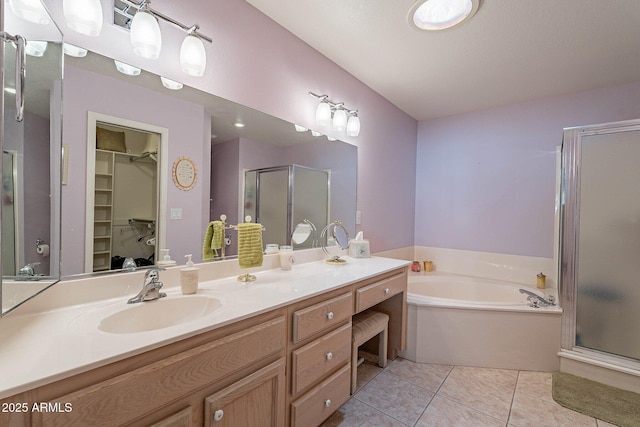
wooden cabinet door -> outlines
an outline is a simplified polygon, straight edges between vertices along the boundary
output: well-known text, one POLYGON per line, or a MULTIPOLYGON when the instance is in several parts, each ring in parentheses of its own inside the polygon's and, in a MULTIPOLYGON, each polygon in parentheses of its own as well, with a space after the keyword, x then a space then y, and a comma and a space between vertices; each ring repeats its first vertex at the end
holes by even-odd
POLYGON ((180 411, 152 424, 152 425, 148 427, 192 427, 192 412, 193 410, 191 406, 189 406, 180 411))
POLYGON ((205 427, 247 426, 258 427, 275 427, 284 425, 285 367, 284 359, 280 359, 205 399, 205 427))

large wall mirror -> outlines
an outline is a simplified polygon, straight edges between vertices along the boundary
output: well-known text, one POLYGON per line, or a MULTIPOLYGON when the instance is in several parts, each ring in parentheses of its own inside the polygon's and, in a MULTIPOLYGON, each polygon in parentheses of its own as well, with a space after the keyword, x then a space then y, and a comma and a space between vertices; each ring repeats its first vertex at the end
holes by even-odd
MULTIPOLYGON (((275 168, 297 168, 301 176, 307 170, 321 171, 328 180, 323 194, 306 191, 304 197, 323 199, 321 221, 340 220, 350 232, 355 232, 357 149, 354 145, 297 131, 293 124, 187 86, 175 91, 163 86, 160 77, 142 70, 137 76, 127 76, 117 71, 113 60, 89 51, 85 58, 65 57, 64 141, 69 151, 67 183, 62 186, 63 201, 62 236, 63 248, 62 277, 72 276, 104 270, 113 274, 121 271, 113 260, 130 257, 156 259, 160 249, 168 248, 173 259, 182 265, 185 254, 192 254, 195 262, 203 261, 203 244, 209 223, 225 215, 229 224, 240 222, 248 211, 245 196, 245 171, 275 168), (117 183, 119 173, 113 168, 120 157, 127 167, 131 159, 153 152, 144 144, 126 143, 117 152, 96 148, 95 123, 90 118, 97 113, 101 117, 117 117, 130 123, 121 127, 143 132, 147 129, 164 128, 166 133, 159 145, 164 151, 154 159, 140 160, 150 166, 158 165, 154 186, 147 190, 139 190, 139 200, 148 199, 159 209, 153 218, 137 218, 135 213, 118 213, 116 193, 98 192, 98 169, 117 183), (177 159, 187 158, 195 167, 194 185, 188 188, 176 185, 172 167, 177 159), (109 233, 87 220, 92 214, 103 219, 111 215, 111 229, 109 233), (151 197, 162 184, 167 186, 165 204, 159 204, 151 197), (154 245, 148 252, 134 252, 131 247, 154 245), (163 241, 152 239, 164 233, 163 241), (109 253, 106 257, 97 252, 109 253)), ((234 230, 226 230, 229 243, 224 252, 227 259, 235 254, 237 237, 234 230)), ((97 125, 113 132, 125 132, 110 120, 100 118, 97 125)), ((288 244, 291 237, 286 235, 281 240, 266 243, 288 244)))
POLYGON ((62 54, 61 33, 51 19, 35 23, 15 13, 11 5, 5 3, 2 17, 4 31, 2 71, 3 99, 2 124, 2 226, 0 235, 2 240, 2 315, 6 313, 59 280, 60 186, 62 54), (11 39, 18 34, 26 40, 24 87, 24 105, 20 101, 20 73, 16 74, 18 51, 17 42, 11 39), (17 115, 22 115, 22 120, 17 120, 17 115))

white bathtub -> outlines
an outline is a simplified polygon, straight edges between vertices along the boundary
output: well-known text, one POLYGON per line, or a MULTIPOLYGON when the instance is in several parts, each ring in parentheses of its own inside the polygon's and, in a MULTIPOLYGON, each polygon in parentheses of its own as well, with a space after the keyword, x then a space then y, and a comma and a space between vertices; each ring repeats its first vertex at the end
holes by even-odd
POLYGON ((526 296, 518 291, 522 288, 540 295, 554 294, 553 290, 547 290, 543 293, 532 287, 481 278, 441 273, 411 273, 409 277, 408 294, 408 326, 407 349, 403 354, 405 358, 418 362, 508 369, 554 371, 559 369, 558 353, 560 348, 562 310, 558 307, 536 308, 529 307, 526 296))

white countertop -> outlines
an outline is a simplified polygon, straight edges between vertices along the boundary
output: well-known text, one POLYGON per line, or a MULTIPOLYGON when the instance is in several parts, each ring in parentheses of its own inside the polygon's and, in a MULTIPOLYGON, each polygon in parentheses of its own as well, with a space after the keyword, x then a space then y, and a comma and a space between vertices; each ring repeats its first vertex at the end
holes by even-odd
MULTIPOLYGON (((330 265, 322 261, 297 264, 289 271, 274 269, 253 273, 258 278, 256 282, 244 283, 237 281, 235 276, 200 283, 198 294, 214 295, 222 301, 222 307, 194 321, 156 330, 124 334, 115 334, 99 331, 90 314, 98 310, 109 310, 109 306, 126 306, 126 300, 137 293, 139 289, 127 296, 33 312, 16 313, 0 319, 0 399, 98 367, 265 312, 410 264, 408 261, 377 257, 358 259, 348 258, 346 265, 330 265)), ((163 289, 168 295, 165 299, 183 297, 178 286, 174 286, 163 289)), ((38 296, 40 305, 49 290, 38 296)), ((113 276, 109 280, 120 281, 120 276, 113 276)))

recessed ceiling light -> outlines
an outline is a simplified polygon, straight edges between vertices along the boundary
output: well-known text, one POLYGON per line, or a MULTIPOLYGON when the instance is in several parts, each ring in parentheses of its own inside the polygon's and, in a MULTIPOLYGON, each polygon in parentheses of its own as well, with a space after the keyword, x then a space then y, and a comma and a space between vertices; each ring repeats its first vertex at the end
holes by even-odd
POLYGON ((244 128, 245 126, 245 124, 241 122, 238 122, 234 123, 234 125, 236 128, 244 128))
POLYGON ((135 76, 139 75, 141 73, 141 69, 124 63, 117 60, 114 60, 114 62, 118 71, 126 75, 135 76))
POLYGON ((175 90, 179 90, 183 88, 183 84, 167 78, 161 76, 161 80, 164 87, 168 89, 175 90))
POLYGON ((410 10, 409 16, 409 20, 412 25, 419 29, 426 30, 441 30, 449 28, 459 24, 471 18, 476 12, 479 6, 480 0, 417 0, 410 10))
POLYGON ((63 42, 63 50, 65 54, 71 56, 81 58, 86 56, 88 52, 87 49, 82 48, 65 42, 64 44, 63 42))

